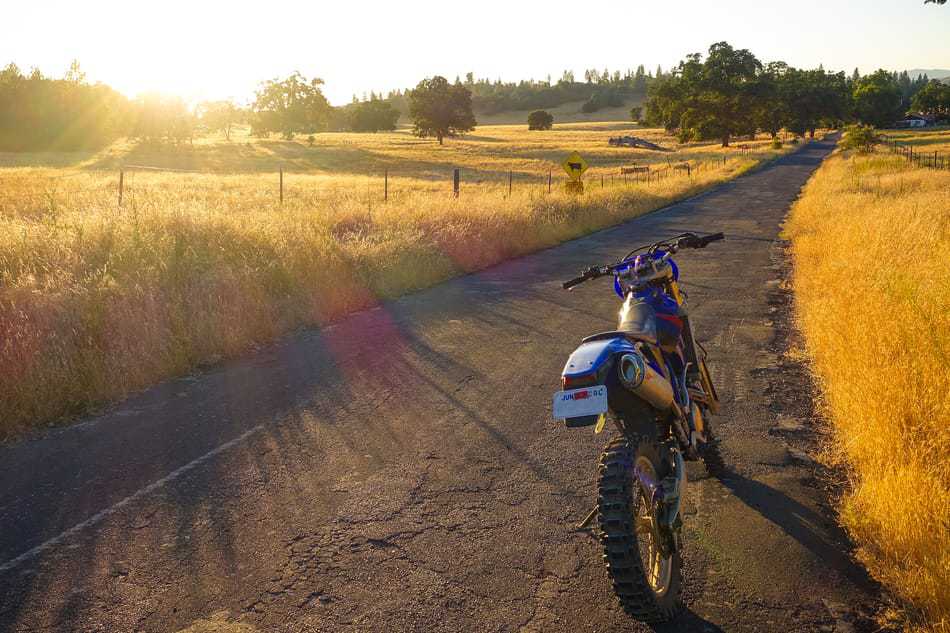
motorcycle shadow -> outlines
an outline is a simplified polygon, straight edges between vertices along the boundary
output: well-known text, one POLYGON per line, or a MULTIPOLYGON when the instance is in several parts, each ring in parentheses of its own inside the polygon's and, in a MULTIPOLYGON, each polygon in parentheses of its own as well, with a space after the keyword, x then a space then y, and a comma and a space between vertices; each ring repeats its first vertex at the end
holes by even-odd
POLYGON ((867 574, 848 554, 848 540, 840 527, 831 517, 822 515, 817 506, 810 507, 791 497, 786 493, 763 482, 748 477, 728 468, 716 476, 719 482, 747 507, 756 512, 810 552, 816 561, 820 561, 826 567, 833 569, 860 586, 870 586, 867 574))
POLYGON ((674 620, 666 623, 656 624, 650 625, 650 629, 656 633, 725 633, 724 629, 713 623, 707 620, 687 607, 685 607, 677 616, 674 620))

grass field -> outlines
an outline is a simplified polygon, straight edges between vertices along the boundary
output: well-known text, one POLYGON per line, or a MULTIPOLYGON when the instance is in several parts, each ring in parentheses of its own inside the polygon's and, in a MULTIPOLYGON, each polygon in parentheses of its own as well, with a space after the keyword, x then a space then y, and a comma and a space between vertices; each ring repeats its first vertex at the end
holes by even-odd
MULTIPOLYGON (((873 575, 910 604, 910 620, 929 630, 950 632, 950 368, 950 172, 918 168, 881 147, 875 155, 838 154, 827 161, 811 181, 793 211, 786 233, 792 239, 795 267, 794 284, 800 321, 822 394, 822 404, 833 426, 835 442, 828 455, 843 461, 851 474, 851 489, 843 500, 842 520, 859 546, 859 556, 873 575)), ((950 152, 950 129, 888 133, 888 137, 921 152, 950 152)))
POLYGON ((121 142, 101 152, 86 154, 0 154, 0 434, 3 438, 93 407, 279 336, 298 326, 323 324, 347 312, 611 225, 730 179, 778 153, 762 138, 743 151, 708 145, 679 146, 658 130, 637 131, 676 151, 666 152, 611 148, 606 141, 630 125, 582 123, 557 126, 553 131, 528 133, 524 126, 485 126, 463 139, 447 141, 444 147, 401 131, 385 134, 319 134, 313 142, 210 138, 180 147, 144 147, 121 142), (586 193, 578 197, 563 193, 558 163, 575 148, 591 162, 586 193), (651 181, 622 183, 617 167, 636 163, 651 166, 651 181), (452 167, 462 168, 461 197, 451 197, 452 167), (125 165, 122 207, 117 199, 119 165, 125 165), (132 169, 129 165, 190 170, 194 173, 132 169), (278 168, 284 168, 284 204, 279 202, 278 168), (691 174, 669 167, 679 161, 690 161, 691 174), (389 200, 384 203, 384 171, 389 170, 389 200), (553 173, 552 193, 548 194, 548 172, 553 173), (512 172, 512 194, 508 196, 508 172, 512 172))

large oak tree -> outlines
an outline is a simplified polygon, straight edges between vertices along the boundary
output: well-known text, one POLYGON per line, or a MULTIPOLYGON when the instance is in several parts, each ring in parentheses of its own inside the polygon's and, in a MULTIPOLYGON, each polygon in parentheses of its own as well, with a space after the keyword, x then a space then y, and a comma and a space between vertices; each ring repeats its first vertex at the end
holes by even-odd
POLYGON ((253 107, 252 127, 255 134, 266 136, 273 132, 280 132, 287 139, 292 139, 296 133, 310 133, 326 129, 331 112, 331 107, 321 91, 322 80, 318 78, 308 80, 299 73, 295 73, 283 80, 276 79, 263 82, 258 89, 253 107))
POLYGON ((717 138, 727 147, 733 135, 753 133, 756 128, 755 112, 756 82, 763 65, 748 49, 735 49, 724 41, 711 45, 705 62, 699 54, 690 55, 669 74, 658 80, 647 102, 648 116, 668 129, 678 131, 681 141, 717 138))
POLYGON ((879 70, 860 80, 854 90, 854 108, 858 119, 864 123, 880 127, 886 127, 894 123, 897 118, 903 113, 901 90, 894 75, 884 70, 879 70))
POLYGON ((421 137, 436 137, 441 146, 445 136, 451 137, 474 130, 476 123, 472 108, 471 92, 461 83, 450 84, 444 77, 435 76, 430 79, 424 79, 409 94, 409 113, 414 125, 414 134, 421 137))

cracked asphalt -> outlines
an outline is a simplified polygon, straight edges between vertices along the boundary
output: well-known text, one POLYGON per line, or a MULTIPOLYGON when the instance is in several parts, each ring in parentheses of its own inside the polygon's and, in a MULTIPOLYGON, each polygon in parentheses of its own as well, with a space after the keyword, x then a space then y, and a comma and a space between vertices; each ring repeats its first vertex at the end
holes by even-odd
POLYGON ((648 631, 622 613, 610 590, 595 538, 573 529, 594 505, 597 456, 608 435, 562 428, 549 417, 562 363, 584 335, 612 328, 619 304, 607 283, 592 282, 569 294, 558 286, 588 264, 612 261, 631 247, 685 230, 725 232, 727 240, 678 258, 700 341, 707 348, 724 407, 716 423, 728 471, 719 479, 709 478, 698 463, 690 466, 685 522, 685 610, 679 620, 658 630, 795 632, 872 630, 878 591, 853 561, 828 504, 830 474, 810 460, 818 432, 807 374, 795 359, 784 245, 778 237, 782 220, 810 174, 833 146, 818 141, 788 157, 694 199, 581 239, 416 293, 318 330, 305 330, 246 357, 148 390, 101 415, 0 449, 0 631, 550 631, 648 631))

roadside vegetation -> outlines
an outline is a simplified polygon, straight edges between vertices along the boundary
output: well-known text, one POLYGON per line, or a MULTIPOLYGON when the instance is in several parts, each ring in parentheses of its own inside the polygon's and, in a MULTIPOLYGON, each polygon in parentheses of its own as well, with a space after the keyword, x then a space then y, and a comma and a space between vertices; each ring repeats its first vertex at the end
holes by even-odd
MULTIPOLYGON (((934 631, 950 630, 950 370, 950 171, 919 168, 881 146, 871 153, 868 129, 855 128, 857 151, 838 152, 821 167, 794 208, 786 230, 792 244, 797 312, 822 396, 821 403, 835 433, 829 455, 846 465, 851 483, 842 503, 841 518, 858 546, 858 555, 871 574, 907 603, 911 625, 934 631)), ((917 151, 950 153, 950 129, 888 132, 888 140, 916 146, 917 151)))
POLYGON ((750 50, 733 48, 726 41, 711 45, 704 60, 700 54, 691 54, 669 73, 658 78, 651 85, 645 105, 648 122, 678 135, 681 140, 719 139, 725 147, 734 137, 756 131, 770 132, 775 138, 783 128, 798 135, 808 134, 813 137, 817 127, 839 127, 845 122, 856 121, 877 126, 886 126, 896 122, 910 107, 937 118, 946 118, 950 109, 950 94, 939 81, 929 82, 925 74, 912 81, 906 72, 899 74, 881 70, 862 77, 856 69, 849 78, 844 72, 828 72, 823 69, 798 69, 780 61, 763 64, 750 50))

